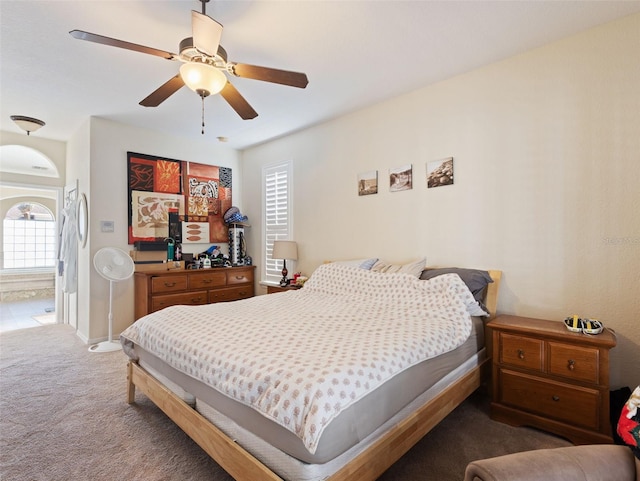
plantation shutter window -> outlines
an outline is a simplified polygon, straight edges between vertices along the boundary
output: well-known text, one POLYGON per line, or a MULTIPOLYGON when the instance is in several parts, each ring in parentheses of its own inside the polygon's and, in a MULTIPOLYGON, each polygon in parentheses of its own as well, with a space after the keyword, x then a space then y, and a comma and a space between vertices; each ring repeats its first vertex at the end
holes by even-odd
POLYGON ((278 283, 282 277, 283 259, 272 259, 273 243, 277 240, 291 240, 292 231, 291 198, 292 168, 291 161, 271 166, 266 166, 263 170, 264 206, 263 233, 264 245, 263 260, 263 281, 269 283, 278 283))

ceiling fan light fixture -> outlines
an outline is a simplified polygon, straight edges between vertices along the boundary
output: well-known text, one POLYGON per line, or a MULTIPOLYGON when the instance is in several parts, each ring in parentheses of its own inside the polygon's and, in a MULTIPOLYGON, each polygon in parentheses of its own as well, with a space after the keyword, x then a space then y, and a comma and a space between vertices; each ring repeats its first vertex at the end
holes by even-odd
POLYGON ((219 93, 226 85, 227 79, 224 73, 217 68, 205 63, 197 62, 189 62, 183 64, 180 68, 180 75, 185 84, 192 90, 202 97, 219 93))
POLYGON ((10 117, 13 122, 19 127, 23 130, 27 132, 27 136, 32 132, 34 132, 45 125, 45 122, 41 120, 25 116, 17 115, 11 115, 10 117))

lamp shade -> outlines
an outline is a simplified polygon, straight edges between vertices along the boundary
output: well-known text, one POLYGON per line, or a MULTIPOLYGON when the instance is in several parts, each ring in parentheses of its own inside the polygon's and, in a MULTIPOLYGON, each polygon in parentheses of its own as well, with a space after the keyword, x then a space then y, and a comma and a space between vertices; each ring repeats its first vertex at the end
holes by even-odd
POLYGON ((272 259, 280 259, 297 260, 297 243, 294 241, 274 241, 272 255, 272 259))
POLYGON ((226 85, 227 79, 224 73, 217 68, 205 63, 197 62, 186 62, 179 69, 181 78, 189 88, 203 97, 219 93, 226 85))
POLYGON ((46 124, 41 120, 30 117, 19 115, 13 115, 10 117, 18 127, 27 132, 27 136, 32 132, 34 132, 46 124))

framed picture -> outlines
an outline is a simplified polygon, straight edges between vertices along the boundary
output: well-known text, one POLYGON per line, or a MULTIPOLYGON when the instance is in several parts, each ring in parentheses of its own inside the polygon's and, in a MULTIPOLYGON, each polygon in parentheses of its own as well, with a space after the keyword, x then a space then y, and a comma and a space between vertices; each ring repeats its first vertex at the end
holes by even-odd
POLYGON ((189 242, 208 243, 228 241, 228 230, 223 218, 224 214, 232 205, 232 170, 228 168, 170 159, 131 152, 127 152, 128 170, 129 245, 139 241, 161 241, 167 237, 189 242))
POLYGON ((390 186, 390 191, 393 192, 408 190, 412 189, 412 165, 408 164, 394 168, 389 170, 390 186))
POLYGON ((452 185, 454 182, 454 166, 453 157, 427 162, 426 168, 427 178, 427 187, 429 188, 438 187, 446 185, 452 185))
POLYGON ((378 172, 376 171, 363 172, 365 173, 358 174, 358 195, 361 196, 374 194, 378 194, 378 172))

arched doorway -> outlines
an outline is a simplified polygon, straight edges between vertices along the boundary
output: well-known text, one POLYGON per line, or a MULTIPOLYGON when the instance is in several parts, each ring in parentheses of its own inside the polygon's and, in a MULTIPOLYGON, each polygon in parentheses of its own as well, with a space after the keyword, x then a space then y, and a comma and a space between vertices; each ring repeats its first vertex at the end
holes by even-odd
POLYGON ((49 184, 53 181, 42 177, 59 178, 58 171, 52 161, 40 152, 29 147, 14 145, 2 145, 0 149, 0 169, 5 175, 0 187, 0 331, 37 326, 55 321, 62 316, 55 310, 60 303, 58 299, 56 270, 58 237, 57 218, 63 189, 49 184))

